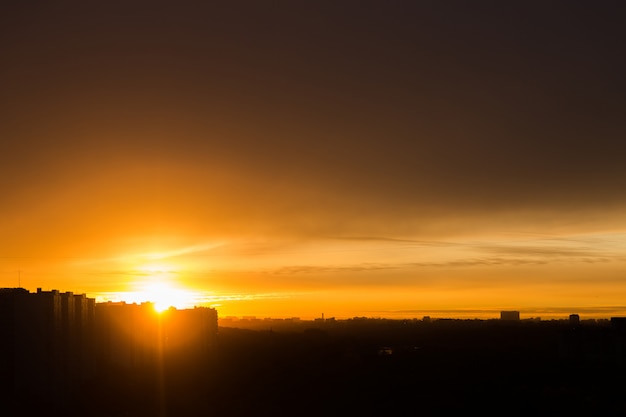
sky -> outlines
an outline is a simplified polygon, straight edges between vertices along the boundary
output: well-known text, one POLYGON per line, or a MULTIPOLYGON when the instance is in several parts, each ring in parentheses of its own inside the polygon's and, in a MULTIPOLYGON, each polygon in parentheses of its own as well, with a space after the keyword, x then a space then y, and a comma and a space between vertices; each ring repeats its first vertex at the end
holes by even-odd
POLYGON ((522 317, 606 317, 626 314, 626 56, 624 52, 626 6, 621 1, 176 1, 4 2, 0 18, 0 287, 71 291, 106 300, 138 302, 157 296, 180 307, 202 305, 217 307, 219 316, 294 317, 497 317, 500 310, 519 310, 522 317))

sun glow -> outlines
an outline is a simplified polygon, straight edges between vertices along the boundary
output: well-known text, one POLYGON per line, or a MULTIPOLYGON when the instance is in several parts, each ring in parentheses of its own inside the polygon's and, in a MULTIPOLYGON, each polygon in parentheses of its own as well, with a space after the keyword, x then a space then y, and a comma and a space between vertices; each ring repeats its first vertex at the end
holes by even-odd
POLYGON ((151 303, 157 312, 162 312, 172 307, 178 309, 185 309, 192 308, 203 305, 203 296, 198 292, 181 288, 165 282, 157 282, 155 283, 145 283, 140 285, 136 285, 136 289, 132 291, 124 292, 100 293, 100 295, 96 296, 97 302, 121 302, 135 304, 151 303))
POLYGON ((180 285, 178 274, 179 268, 173 265, 162 263, 151 263, 135 267, 133 273, 138 279, 133 282, 131 291, 121 293, 117 293, 115 299, 129 303, 152 303, 156 312, 162 312, 172 307, 178 309, 183 309, 192 308, 197 305, 200 298, 197 292, 187 289, 180 285))
POLYGON ((152 302, 156 311, 161 312, 166 310, 171 307, 181 309, 193 307, 194 295, 189 291, 173 287, 173 286, 167 283, 158 282, 147 284, 141 292, 142 296, 147 301, 152 302))

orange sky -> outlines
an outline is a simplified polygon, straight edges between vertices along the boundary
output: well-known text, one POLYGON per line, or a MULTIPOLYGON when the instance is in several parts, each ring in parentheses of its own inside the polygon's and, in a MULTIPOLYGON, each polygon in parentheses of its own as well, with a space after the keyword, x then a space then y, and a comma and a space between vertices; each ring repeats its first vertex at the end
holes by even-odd
POLYGON ((189 2, 184 6, 139 1, 30 6, 17 4, 3 12, 0 39, 3 52, 0 131, 0 286, 84 292, 99 299, 139 300, 150 295, 150 288, 172 293, 174 302, 217 306, 220 315, 290 317, 420 317, 424 316, 497 317, 500 309, 520 309, 522 316, 565 317, 572 312, 595 317, 626 314, 626 167, 625 163, 626 66, 621 49, 623 12, 607 4, 590 6, 573 1, 533 7, 524 3, 482 6, 363 2, 286 2, 279 7, 254 2, 220 5, 189 2))

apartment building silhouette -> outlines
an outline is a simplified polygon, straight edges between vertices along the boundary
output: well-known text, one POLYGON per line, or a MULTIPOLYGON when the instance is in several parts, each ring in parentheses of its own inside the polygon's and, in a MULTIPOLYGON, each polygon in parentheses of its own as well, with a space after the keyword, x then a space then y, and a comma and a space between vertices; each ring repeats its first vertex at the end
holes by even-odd
POLYGON ((23 288, 0 288, 0 385, 1 397, 21 399, 59 404, 71 403, 83 384, 106 373, 111 367, 129 372, 145 370, 156 366, 163 355, 184 355, 192 360, 208 356, 216 343, 218 323, 216 309, 202 307, 185 310, 171 310, 158 314, 150 304, 99 303, 84 294, 77 294, 55 290, 31 292, 23 288))

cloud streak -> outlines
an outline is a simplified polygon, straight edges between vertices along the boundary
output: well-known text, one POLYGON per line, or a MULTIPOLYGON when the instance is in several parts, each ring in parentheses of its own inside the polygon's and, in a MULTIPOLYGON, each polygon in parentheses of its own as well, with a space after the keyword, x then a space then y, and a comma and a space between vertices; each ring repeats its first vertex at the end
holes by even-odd
MULTIPOLYGON (((549 255, 545 254, 541 258, 531 259, 510 258, 500 257, 485 258, 463 259, 452 260, 440 262, 414 262, 395 264, 367 263, 352 265, 323 266, 305 265, 282 267, 272 271, 269 273, 276 274, 327 274, 351 272, 369 272, 391 270, 406 270, 424 268, 451 268, 492 267, 538 265, 545 265, 550 263, 571 262, 571 259, 557 259, 549 260, 549 255)), ((603 263, 615 260, 608 257, 585 257, 581 258, 577 257, 575 262, 592 263, 603 263)))

